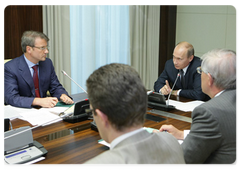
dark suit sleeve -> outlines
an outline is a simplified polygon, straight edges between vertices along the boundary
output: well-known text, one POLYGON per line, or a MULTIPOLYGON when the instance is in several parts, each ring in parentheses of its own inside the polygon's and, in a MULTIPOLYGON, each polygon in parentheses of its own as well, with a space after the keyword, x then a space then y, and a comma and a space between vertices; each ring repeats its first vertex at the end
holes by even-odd
POLYGON ((165 81, 168 80, 169 82, 168 77, 168 75, 166 70, 167 66, 167 62, 166 61, 165 67, 163 71, 160 76, 159 76, 157 80, 154 84, 154 90, 155 92, 159 92, 160 89, 166 84, 165 81))
POLYGON ((51 63, 51 81, 49 89, 49 91, 52 97, 57 97, 58 99, 59 100, 60 100, 60 96, 63 94, 65 94, 69 96, 71 98, 68 94, 68 93, 64 88, 59 81, 54 69, 53 64, 52 66, 52 61, 51 63))
POLYGON ((206 100, 206 94, 203 93, 201 87, 201 75, 199 74, 194 70, 194 73, 192 77, 193 77, 192 83, 192 87, 194 88, 190 89, 183 89, 181 90, 179 95, 183 97, 184 97, 196 100, 206 100))
MULTIPOLYGON (((34 97, 31 97, 21 96, 19 90, 17 77, 13 71, 12 71, 11 67, 6 64, 5 63, 4 70, 4 96, 5 104, 9 104, 16 107, 31 108, 31 105, 34 99, 34 97)), ((30 90, 29 95, 31 95, 31 91, 30 90)))
POLYGON ((165 80, 167 80, 167 77, 165 72, 164 70, 160 76, 159 76, 157 80, 154 84, 154 90, 155 92, 159 92, 159 91, 165 84, 165 80))
POLYGON ((184 152, 184 156, 186 163, 204 163, 211 153, 215 151, 219 146, 221 142, 221 136, 222 136, 219 129, 219 124, 218 122, 210 112, 208 109, 203 107, 199 106, 192 113, 192 119, 193 121, 191 127, 190 132, 184 140, 183 144, 182 142, 182 147, 184 152))

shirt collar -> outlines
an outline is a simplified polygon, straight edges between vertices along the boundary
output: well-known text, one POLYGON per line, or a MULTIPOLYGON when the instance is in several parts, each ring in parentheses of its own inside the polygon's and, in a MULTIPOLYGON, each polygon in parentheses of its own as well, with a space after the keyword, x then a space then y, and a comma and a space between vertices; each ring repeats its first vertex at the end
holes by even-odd
POLYGON ((184 73, 184 75, 185 75, 189 66, 190 65, 186 66, 186 67, 182 69, 184 73))
POLYGON ((113 140, 110 145, 110 150, 111 150, 119 143, 125 139, 131 136, 132 136, 137 133, 145 129, 141 128, 139 128, 139 129, 129 132, 118 137, 113 140))
POLYGON ((35 65, 39 65, 39 63, 35 64, 28 60, 24 54, 24 58, 29 68, 31 68, 35 65))
POLYGON ((223 90, 221 91, 214 96, 215 97, 216 97, 222 94, 225 90, 223 90))

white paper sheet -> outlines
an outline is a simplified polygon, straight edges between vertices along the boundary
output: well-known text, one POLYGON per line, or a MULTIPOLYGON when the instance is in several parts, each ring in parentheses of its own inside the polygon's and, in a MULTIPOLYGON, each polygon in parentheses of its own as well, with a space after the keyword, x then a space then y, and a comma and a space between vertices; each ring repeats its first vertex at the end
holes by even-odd
POLYGON ((23 164, 24 165, 28 165, 33 164, 37 162, 41 161, 45 159, 45 157, 42 157, 38 158, 23 164))
MULTIPOLYGON (((37 125, 41 125, 49 122, 54 120, 58 121, 62 119, 58 116, 54 114, 49 112, 49 111, 38 109, 40 110, 31 111, 33 112, 28 112, 20 113, 21 116, 23 116, 19 118, 29 122, 30 123, 34 126, 37 125)), ((52 121, 51 123, 53 123, 52 121)))
POLYGON ((29 112, 31 112, 37 109, 31 108, 22 108, 14 107, 10 105, 6 105, 8 106, 4 106, 4 118, 8 118, 11 119, 11 120, 16 118, 21 117, 20 113, 29 112))
POLYGON ((186 112, 190 112, 191 110, 191 113, 194 109, 196 107, 204 103, 203 101, 199 101, 195 100, 197 101, 186 102, 182 102, 169 99, 169 105, 172 105, 176 107, 176 109, 186 112))

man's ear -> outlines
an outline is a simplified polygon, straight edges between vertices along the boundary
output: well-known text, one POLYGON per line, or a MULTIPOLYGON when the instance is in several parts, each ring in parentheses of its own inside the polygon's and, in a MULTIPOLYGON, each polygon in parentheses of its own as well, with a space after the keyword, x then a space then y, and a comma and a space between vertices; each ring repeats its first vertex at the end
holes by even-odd
POLYGON ((107 115, 103 113, 103 112, 98 109, 96 109, 95 112, 97 115, 98 117, 99 115, 99 120, 101 121, 102 125, 104 125, 106 127, 110 126, 109 125, 109 121, 107 115))
POLYGON ((31 52, 32 48, 33 47, 27 46, 26 47, 26 52, 29 53, 31 52))
POLYGON ((189 57, 189 62, 191 62, 193 60, 194 56, 195 55, 193 55, 189 57))

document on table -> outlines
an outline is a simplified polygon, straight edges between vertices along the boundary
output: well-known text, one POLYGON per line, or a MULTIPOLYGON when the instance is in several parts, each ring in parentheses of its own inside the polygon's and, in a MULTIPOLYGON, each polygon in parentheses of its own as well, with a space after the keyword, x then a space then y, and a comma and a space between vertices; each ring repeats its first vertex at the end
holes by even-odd
POLYGON ((68 110, 68 107, 54 107, 52 108, 41 108, 40 110, 53 113, 53 114, 58 115, 62 112, 66 112, 64 111, 68 110))
POLYGON ((48 125, 45 123, 54 123, 54 122, 62 120, 58 115, 68 109, 67 107, 63 107, 45 108, 38 109, 32 108, 20 108, 7 105, 8 106, 4 106, 4 118, 8 118, 12 120, 12 119, 17 118, 27 121, 33 125, 33 126, 38 125, 48 125))
POLYGON ((194 109, 195 108, 200 105, 204 103, 203 101, 199 101, 195 100, 197 101, 186 102, 182 102, 169 99, 169 105, 172 105, 176 107, 176 109, 186 112, 192 112, 194 109))
MULTIPOLYGON (((33 125, 33 126, 38 125, 42 125, 47 123, 51 121, 57 121, 61 120, 61 118, 57 115, 54 114, 50 112, 39 109, 40 110, 36 110, 31 112, 20 113, 21 116, 23 116, 19 118, 26 121, 27 121, 33 125)), ((50 122, 52 123, 54 122, 50 122)))
POLYGON ((31 112, 37 109, 31 108, 22 108, 14 107, 10 105, 6 105, 5 107, 4 105, 4 118, 8 118, 12 120, 16 118, 17 118, 21 117, 20 113, 31 112))

